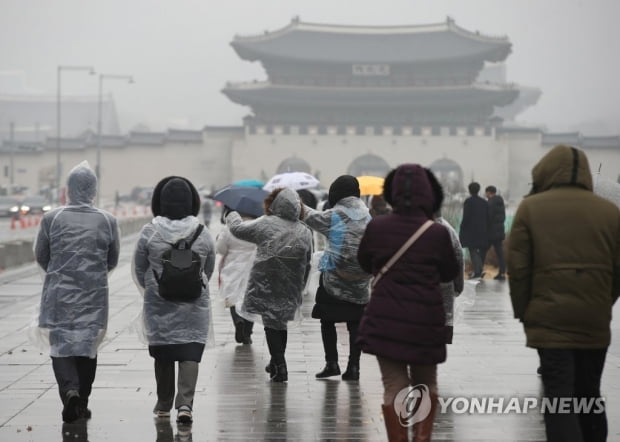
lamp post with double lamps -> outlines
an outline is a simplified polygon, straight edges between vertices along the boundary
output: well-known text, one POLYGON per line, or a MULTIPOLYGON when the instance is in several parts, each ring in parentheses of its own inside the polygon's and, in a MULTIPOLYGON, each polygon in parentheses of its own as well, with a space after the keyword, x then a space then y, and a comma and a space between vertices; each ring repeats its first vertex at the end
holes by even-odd
POLYGON ((56 181, 57 201, 60 205, 61 171, 62 167, 61 162, 61 75, 63 71, 86 71, 91 75, 95 74, 94 68, 90 66, 63 66, 59 65, 57 68, 57 98, 56 121, 57 125, 56 132, 56 149, 57 153, 56 176, 56 181))
POLYGON ((97 196, 96 200, 98 208, 100 204, 101 182, 101 147, 102 125, 102 112, 103 90, 103 82, 107 79, 124 80, 131 84, 134 83, 133 77, 129 75, 99 74, 98 106, 97 133, 97 153, 96 164, 97 186, 97 196))

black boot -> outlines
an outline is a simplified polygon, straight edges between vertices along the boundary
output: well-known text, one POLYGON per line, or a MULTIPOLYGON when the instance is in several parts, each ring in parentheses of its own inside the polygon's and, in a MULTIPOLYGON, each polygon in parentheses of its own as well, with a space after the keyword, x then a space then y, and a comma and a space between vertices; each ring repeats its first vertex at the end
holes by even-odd
POLYGON ((349 362, 346 370, 342 375, 342 379, 348 381, 358 381, 360 372, 359 362, 355 363, 349 362))
POLYGON ((340 375, 341 373, 339 366, 337 361, 327 361, 325 366, 323 370, 315 375, 316 378, 324 378, 332 376, 340 375))
POLYGON ((80 400, 80 417, 83 418, 87 419, 91 419, 92 415, 91 411, 88 407, 88 398, 83 398, 81 395, 80 400))
POLYGON ((269 375, 270 373, 270 378, 274 374, 276 369, 276 365, 274 364, 273 359, 265 366, 265 370, 269 375))
POLYGON ((63 422, 67 423, 71 423, 75 421, 81 417, 80 397, 77 391, 71 390, 66 394, 65 399, 64 406, 62 412, 62 416, 63 422))
POLYGON ((245 320, 244 319, 243 326, 243 335, 242 342, 244 345, 248 345, 252 344, 251 333, 252 335, 253 329, 253 322, 245 320))
POLYGON ((286 363, 281 363, 283 364, 274 365, 274 369, 275 369, 271 377, 271 381, 274 382, 284 382, 288 381, 288 374, 287 367, 286 363))

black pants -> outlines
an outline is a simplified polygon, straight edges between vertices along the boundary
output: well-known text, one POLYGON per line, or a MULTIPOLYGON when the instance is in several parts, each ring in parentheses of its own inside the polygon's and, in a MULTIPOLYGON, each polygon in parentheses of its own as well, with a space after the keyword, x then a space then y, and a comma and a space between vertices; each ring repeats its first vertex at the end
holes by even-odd
POLYGON ((236 311, 235 307, 233 305, 230 309, 230 313, 235 327, 241 327, 243 332, 244 337, 250 337, 253 331, 254 323, 240 316, 236 311))
POLYGON ((472 265, 473 272, 477 277, 480 276, 483 270, 484 259, 486 254, 486 248, 470 247, 468 249, 472 265))
MULTIPOLYGON (((335 325, 335 322, 321 319, 321 332, 325 355, 325 360, 328 362, 338 362, 337 339, 337 333, 335 325)), ((349 358, 348 360, 350 364, 359 364, 361 349, 355 342, 359 325, 359 321, 346 321, 347 327, 349 334, 349 358)))
POLYGON ((504 275, 506 271, 503 250, 503 240, 497 240, 491 242, 490 246, 485 252, 484 256, 482 260, 483 264, 486 258, 486 255, 491 248, 493 248, 497 257, 499 269, 499 274, 504 275))
POLYGON ((88 399, 91 393, 97 366, 97 358, 93 359, 86 357, 51 357, 52 361, 52 365, 58 386, 60 396, 64 405, 68 391, 75 391, 79 393, 82 404, 86 407, 88 403, 88 399))
MULTIPOLYGON (((538 349, 541 365, 541 373, 544 386, 545 396, 549 400, 556 398, 596 399, 600 398, 600 386, 607 348, 588 350, 554 349, 538 349)), ((591 412, 571 413, 561 413, 545 412, 545 424, 548 442, 596 442, 605 441, 607 437, 607 425, 606 414, 603 407, 602 413, 595 404, 591 412)))
POLYGON ((284 358, 287 342, 287 330, 278 330, 267 327, 264 328, 269 351, 271 356, 271 363, 278 365, 285 363, 285 356, 284 358))

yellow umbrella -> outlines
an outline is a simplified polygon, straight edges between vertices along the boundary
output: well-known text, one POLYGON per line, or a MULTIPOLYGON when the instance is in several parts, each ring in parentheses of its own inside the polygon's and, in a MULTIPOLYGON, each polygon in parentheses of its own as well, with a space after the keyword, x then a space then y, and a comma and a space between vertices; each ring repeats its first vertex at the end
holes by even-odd
POLYGON ((382 194, 383 190, 384 178, 373 176, 358 176, 357 179, 359 183, 360 191, 361 195, 378 195, 382 194))

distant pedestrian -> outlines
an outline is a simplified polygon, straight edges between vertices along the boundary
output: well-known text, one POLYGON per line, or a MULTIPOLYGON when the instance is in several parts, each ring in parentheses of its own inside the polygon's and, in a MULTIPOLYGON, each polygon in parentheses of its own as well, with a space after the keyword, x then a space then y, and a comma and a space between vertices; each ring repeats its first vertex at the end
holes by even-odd
POLYGON ((54 209, 43 216, 35 245, 35 259, 45 272, 38 324, 41 337, 50 345, 50 355, 63 406, 62 421, 69 423, 81 418, 91 418, 91 411, 87 408, 97 367, 97 350, 104 337, 107 327, 109 309, 108 290, 108 274, 118 263, 120 242, 117 221, 112 215, 93 206, 97 188, 97 179, 93 171, 85 161, 72 169, 67 179, 68 205, 54 209))
POLYGON ((312 318, 321 319, 321 332, 326 364, 322 371, 316 374, 317 379, 341 375, 338 359, 336 323, 345 321, 349 335, 349 356, 346 370, 342 375, 342 380, 359 380, 361 348, 356 343, 357 331, 364 308, 369 299, 369 284, 370 276, 362 270, 357 260, 358 247, 367 225, 371 218, 367 207, 360 197, 359 183, 355 177, 343 174, 332 183, 329 190, 328 201, 330 210, 317 211, 307 207, 304 221, 313 229, 327 238, 327 245, 319 262, 320 280, 312 313, 312 318))
POLYGON ((372 295, 361 320, 358 341, 364 352, 377 356, 384 386, 383 413, 389 441, 406 441, 408 428, 400 423, 399 416, 408 416, 409 403, 394 403, 398 393, 409 386, 423 384, 430 400, 430 409, 422 421, 414 424, 415 441, 430 441, 434 417, 438 401, 437 364, 446 361, 446 336, 444 303, 440 283, 453 281, 460 271, 448 229, 433 221, 433 209, 438 207, 426 170, 417 164, 403 164, 387 175, 384 185, 384 196, 393 209, 392 214, 374 218, 368 225, 359 247, 358 257, 360 265, 365 271, 374 275, 372 295), (413 238, 415 242, 410 245, 406 243, 413 238))
POLYGON ((199 364, 212 327, 208 282, 214 270, 215 256, 214 243, 208 230, 201 225, 197 217, 200 207, 200 198, 196 189, 190 181, 181 177, 169 176, 158 183, 153 192, 151 207, 154 218, 142 228, 133 257, 133 278, 144 297, 143 315, 150 356, 154 358, 154 366, 157 391, 157 401, 153 411, 158 418, 168 418, 173 404, 177 410, 177 422, 190 423, 193 419, 193 403, 198 375, 199 364), (186 276, 180 281, 172 280, 172 274, 188 268, 197 270, 198 286, 185 286, 191 281, 186 276), (192 251, 191 261, 184 266, 179 265, 172 269, 171 264, 175 257, 171 252, 179 252, 183 249, 192 251), (175 362, 178 362, 178 390, 175 399, 175 362), (165 283, 170 280, 179 287, 170 287, 165 283), (189 293, 195 296, 190 300, 189 293))
POLYGON ((503 246, 503 242, 505 238, 505 223, 506 215, 504 201, 502 197, 498 195, 496 187, 491 185, 486 187, 485 192, 487 198, 488 210, 487 227, 489 248, 493 247, 497 258, 499 269, 498 274, 493 278, 496 280, 505 280, 505 264, 503 246))
POLYGON ((373 218, 377 216, 389 214, 392 211, 382 195, 372 195, 370 201, 370 206, 369 210, 370 214, 373 218))
MULTIPOLYGON (((251 338, 254 323, 240 316, 236 311, 236 305, 242 303, 246 292, 249 276, 256 254, 256 244, 236 238, 225 225, 216 238, 216 251, 220 256, 218 284, 219 288, 219 295, 224 299, 225 305, 229 309, 235 329, 235 341, 238 343, 249 344, 253 343, 251 338)), ((256 217, 240 213, 243 221, 250 221, 256 217)), ((227 209, 225 216, 231 211, 227 209)))
POLYGON ((212 220, 213 206, 213 201, 211 197, 205 197, 202 201, 202 209, 203 223, 208 227, 210 226, 211 218, 212 220))
POLYGON ((473 272, 469 275, 470 279, 483 277, 483 262, 488 245, 487 219, 488 215, 487 202, 479 196, 480 186, 478 182, 471 182, 468 187, 470 196, 465 201, 463 207, 463 213, 460 227, 459 236, 462 246, 468 249, 471 261, 473 272))
POLYGON ((248 320, 256 316, 263 324, 271 358, 266 370, 272 382, 284 382, 288 380, 288 371, 285 356, 287 341, 287 322, 294 320, 301 306, 303 289, 309 274, 312 249, 312 233, 308 227, 299 220, 303 217, 303 206, 297 193, 289 188, 278 188, 271 192, 264 200, 265 215, 250 221, 243 221, 238 212, 232 212, 227 216, 226 221, 231 233, 238 238, 256 244, 257 250, 250 274, 246 292, 243 302, 237 312, 248 320))
POLYGON ((607 440, 607 422, 604 402, 600 393, 601 378, 611 337, 610 326, 613 305, 620 295, 620 211, 616 205, 594 194, 590 169, 585 152, 573 147, 559 145, 550 150, 532 169, 533 186, 530 194, 520 203, 514 218, 508 244, 508 265, 510 292, 515 317, 523 323, 528 346, 537 349, 540 361, 544 395, 553 404, 561 400, 559 408, 565 409, 564 403, 568 398, 570 410, 556 413, 548 410, 544 415, 547 438, 549 442, 598 442, 607 440), (575 401, 592 404, 592 410, 578 410, 575 401))

